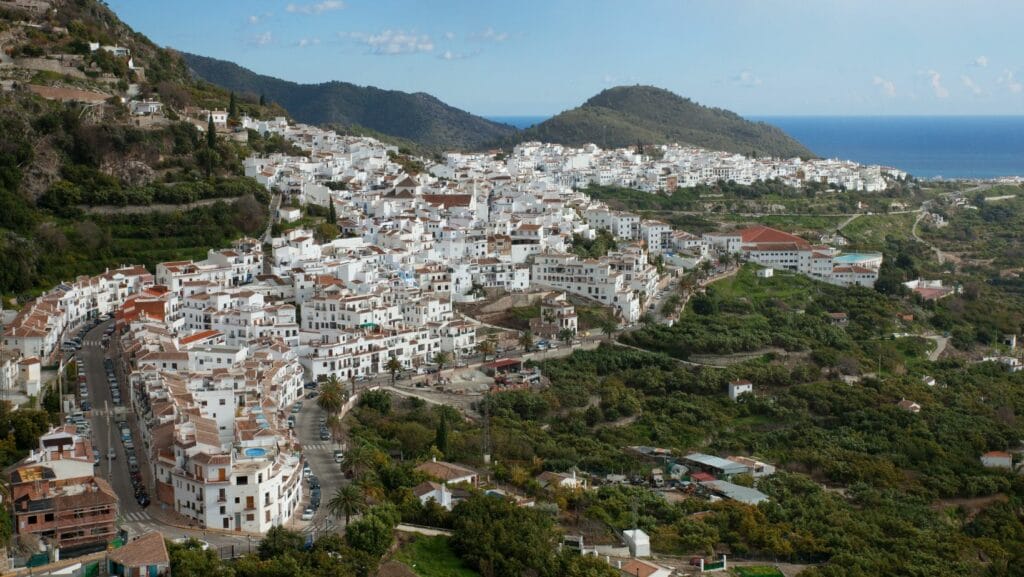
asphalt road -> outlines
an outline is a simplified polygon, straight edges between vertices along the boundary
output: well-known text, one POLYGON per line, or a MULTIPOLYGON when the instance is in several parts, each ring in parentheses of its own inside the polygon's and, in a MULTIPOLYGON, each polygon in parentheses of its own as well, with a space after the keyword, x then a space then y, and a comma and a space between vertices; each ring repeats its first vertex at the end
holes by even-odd
MULTIPOLYGON (((128 389, 120 367, 116 371, 121 389, 121 398, 126 405, 120 417, 116 416, 104 365, 104 357, 108 355, 115 358, 115 366, 118 361, 113 351, 107 351, 101 344, 103 333, 112 320, 99 325, 87 334, 78 355, 88 383, 89 399, 92 403, 91 417, 93 446, 100 450, 102 458, 100 466, 96 467, 96 475, 108 479, 119 499, 119 527, 126 528, 130 538, 155 530, 164 534, 167 538, 192 537, 204 540, 214 547, 220 549, 223 556, 248 552, 256 547, 258 540, 244 535, 235 535, 207 532, 200 529, 184 529, 164 523, 153 514, 153 508, 162 506, 155 501, 148 509, 141 508, 135 499, 128 469, 127 456, 116 422, 123 419, 129 423, 136 446, 135 452, 142 469, 147 469, 138 423, 134 413, 126 406, 129 401, 128 389), (114 447, 117 456, 113 461, 106 458, 109 447, 114 447)), ((150 484, 148 491, 152 500, 154 491, 147 474, 147 480, 150 484)))
MULTIPOLYGON (((304 531, 317 533, 338 528, 341 524, 328 513, 326 505, 336 490, 342 486, 345 481, 339 464, 334 461, 333 451, 344 448, 343 439, 334 439, 322 442, 319 437, 319 418, 328 415, 316 403, 316 399, 303 399, 303 410, 297 414, 296 428, 303 452, 312 472, 319 480, 321 487, 321 504, 312 521, 295 523, 304 531)), ((304 488, 304 502, 303 509, 308 505, 310 492, 308 482, 304 488)))

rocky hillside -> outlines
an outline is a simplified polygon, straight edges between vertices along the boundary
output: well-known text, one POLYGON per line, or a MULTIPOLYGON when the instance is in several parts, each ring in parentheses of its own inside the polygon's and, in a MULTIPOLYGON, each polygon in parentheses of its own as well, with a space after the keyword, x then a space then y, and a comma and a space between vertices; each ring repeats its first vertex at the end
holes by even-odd
MULTIPOLYGON (((241 160, 253 150, 289 150, 287 143, 265 140, 237 128, 237 119, 243 114, 268 117, 287 114, 279 107, 261 106, 258 101, 235 98, 225 90, 193 79, 180 55, 158 47, 120 21, 107 7, 95 0, 20 1, 18 5, 0 0, 0 154, 0 293, 28 291, 129 259, 144 262, 179 254, 167 243, 127 242, 118 247, 119 238, 135 238, 145 218, 123 219, 94 216, 97 206, 189 205, 259 195, 262 188, 242 176, 241 160), (216 130, 216 138, 207 138, 204 110, 231 108, 234 117, 216 130), (132 101, 159 101, 161 108, 154 114, 132 114, 132 101)), ((233 200, 217 216, 226 218, 233 200)))
POLYGON ((429 94, 413 93, 359 86, 350 83, 334 81, 321 84, 300 84, 258 74, 230 62, 184 53, 185 61, 198 77, 239 93, 280 103, 298 121, 310 124, 365 127, 384 134, 399 137, 435 150, 480 149, 513 135, 514 127, 493 122, 448 105, 429 94))
POLYGON ((812 152, 779 129, 763 122, 751 122, 728 110, 703 106, 666 90, 649 86, 621 86, 602 91, 578 107, 561 113, 523 132, 521 139, 561 143, 576 146, 591 143, 604 147, 617 147, 674 142, 745 154, 767 155, 779 157, 814 157, 812 152))

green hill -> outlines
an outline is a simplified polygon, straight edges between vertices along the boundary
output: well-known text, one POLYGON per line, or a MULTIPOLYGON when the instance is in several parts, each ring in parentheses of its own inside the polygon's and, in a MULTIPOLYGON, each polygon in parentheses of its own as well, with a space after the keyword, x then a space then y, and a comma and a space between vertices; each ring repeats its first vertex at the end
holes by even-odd
POLYGON ((514 127, 493 122, 448 105, 428 94, 385 90, 336 81, 319 84, 300 84, 258 74, 230 62, 189 54, 182 54, 190 68, 198 77, 241 94, 260 95, 283 106, 296 120, 309 124, 365 127, 384 134, 399 137, 432 149, 480 149, 509 137, 515 133, 514 127))
POLYGON ((776 127, 762 122, 751 122, 730 111, 703 106, 664 89, 640 85, 616 87, 602 91, 579 107, 568 110, 521 133, 524 140, 536 140, 578 146, 591 142, 603 147, 622 147, 638 144, 683 143, 716 150, 781 157, 814 157, 811 151, 776 127))
POLYGON ((274 117, 287 114, 278 106, 262 106, 256 99, 233 98, 227 90, 194 79, 179 54, 159 47, 120 21, 115 13, 98 0, 66 0, 56 10, 36 11, 7 4, 0 6, 0 30, 4 50, 11 58, 0 69, 0 78, 11 89, 0 92, 0 242, 0 294, 24 296, 82 274, 92 274, 128 261, 152 266, 155 262, 203 256, 208 247, 223 245, 239 235, 259 233, 266 212, 264 187, 243 176, 242 159, 255 151, 267 152, 293 150, 284 140, 225 130, 211 143, 196 124, 183 117, 187 107, 228 109, 233 100, 236 116, 274 117), (164 106, 162 116, 131 116, 127 102, 136 97, 159 100, 164 106))

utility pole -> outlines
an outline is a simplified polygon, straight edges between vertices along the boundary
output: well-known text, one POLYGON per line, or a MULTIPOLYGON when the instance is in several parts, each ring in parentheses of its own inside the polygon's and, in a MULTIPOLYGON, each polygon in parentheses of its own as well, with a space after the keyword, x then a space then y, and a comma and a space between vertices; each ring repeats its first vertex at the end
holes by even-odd
POLYGON ((111 429, 110 416, 109 403, 104 400, 104 410, 107 426, 107 458, 108 468, 107 476, 108 480, 112 480, 112 463, 111 452, 113 448, 111 441, 111 429))
POLYGON ((486 466, 490 464, 491 451, 490 424, 490 412, 489 408, 490 400, 490 392, 484 394, 484 416, 482 436, 483 461, 486 466))

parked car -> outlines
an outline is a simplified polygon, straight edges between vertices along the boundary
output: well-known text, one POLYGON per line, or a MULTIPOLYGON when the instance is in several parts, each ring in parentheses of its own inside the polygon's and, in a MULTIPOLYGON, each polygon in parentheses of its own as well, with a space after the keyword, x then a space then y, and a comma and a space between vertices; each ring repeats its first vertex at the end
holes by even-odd
POLYGON ((116 458, 117 454, 115 449, 112 447, 108 449, 108 453, 107 455, 109 460, 117 459, 116 458))
POLYGON ((334 460, 336 463, 340 463, 343 461, 344 457, 344 452, 340 450, 335 450, 333 454, 334 456, 334 460))
POLYGON ((303 512, 301 516, 301 520, 307 521, 312 520, 314 515, 314 510, 311 508, 306 508, 303 512))
POLYGON ((91 403, 88 401, 82 401, 81 403, 81 407, 83 411, 90 411, 91 409, 91 403))
POLYGON ((317 397, 318 393, 314 391, 308 392, 305 396, 306 399, 313 399, 317 397))

